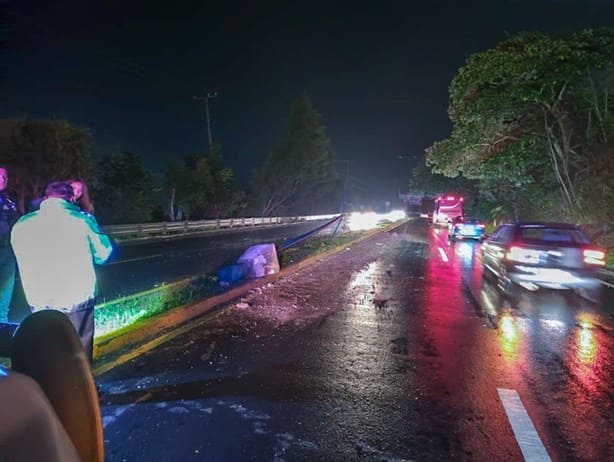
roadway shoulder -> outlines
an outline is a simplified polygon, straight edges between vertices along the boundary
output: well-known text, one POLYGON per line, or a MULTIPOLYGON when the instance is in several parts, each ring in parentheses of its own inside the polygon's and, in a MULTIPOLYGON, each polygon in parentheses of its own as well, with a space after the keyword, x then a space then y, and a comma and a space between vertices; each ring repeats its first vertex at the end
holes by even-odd
POLYGON ((94 373, 98 375, 111 369, 117 365, 127 361, 193 327, 194 321, 206 315, 212 315, 232 301, 241 297, 251 290, 271 283, 291 273, 295 273, 313 265, 320 261, 384 232, 390 232, 407 223, 403 221, 365 234, 352 242, 341 245, 326 252, 314 255, 284 268, 278 273, 261 278, 249 281, 224 293, 211 297, 194 304, 179 306, 157 316, 144 320, 133 329, 121 332, 119 335, 106 338, 95 344, 95 364, 94 373))

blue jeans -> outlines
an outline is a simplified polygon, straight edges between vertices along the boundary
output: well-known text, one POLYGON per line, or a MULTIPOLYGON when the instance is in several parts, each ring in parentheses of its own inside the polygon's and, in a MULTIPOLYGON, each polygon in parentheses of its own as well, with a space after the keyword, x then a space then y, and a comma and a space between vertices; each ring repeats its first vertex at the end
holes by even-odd
POLYGON ((8 315, 14 287, 15 279, 15 269, 16 265, 14 255, 9 243, 0 240, 0 322, 8 322, 8 315))

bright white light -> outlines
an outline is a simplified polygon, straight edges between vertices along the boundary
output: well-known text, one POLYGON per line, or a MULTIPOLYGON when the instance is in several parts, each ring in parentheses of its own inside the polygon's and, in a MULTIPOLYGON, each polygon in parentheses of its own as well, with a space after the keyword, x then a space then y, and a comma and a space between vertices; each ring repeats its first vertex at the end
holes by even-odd
POLYGON ((401 210, 394 210, 390 212, 378 214, 374 212, 354 212, 350 214, 348 221, 348 226, 351 231, 366 230, 377 228, 378 223, 387 222, 395 222, 406 218, 405 212, 401 210))
POLYGON ((605 266, 605 252, 598 250, 592 250, 588 249, 583 251, 584 258, 584 262, 588 264, 592 264, 601 266, 605 266))
POLYGON ((443 248, 439 247, 438 250, 440 254, 441 259, 445 262, 448 262, 449 260, 447 255, 443 248))
POLYGON ((347 224, 350 230, 353 231, 365 230, 372 229, 376 227, 378 222, 378 217, 376 213, 372 212, 354 212, 351 213, 347 224))
POLYGON ((393 210, 387 214, 389 219, 392 221, 397 221, 402 220, 406 218, 406 214, 405 211, 401 210, 393 210))
POLYGON ((541 251, 516 246, 512 246, 509 250, 506 256, 508 260, 531 264, 536 264, 540 261, 541 251))
POLYGON ((543 325, 543 326, 547 328, 551 331, 555 331, 557 333, 562 333, 566 331, 566 325, 563 321, 555 319, 547 319, 543 318, 538 321, 543 325))
POLYGON ((456 246, 455 253, 459 256, 461 257, 464 262, 471 262, 471 261, 473 257, 474 250, 473 246, 465 242, 463 242, 456 246))

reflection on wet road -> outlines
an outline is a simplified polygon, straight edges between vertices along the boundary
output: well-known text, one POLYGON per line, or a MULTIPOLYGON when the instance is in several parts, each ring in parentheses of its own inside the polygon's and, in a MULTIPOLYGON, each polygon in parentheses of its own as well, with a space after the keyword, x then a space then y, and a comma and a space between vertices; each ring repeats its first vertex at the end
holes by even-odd
POLYGON ((107 460, 362 461, 464 460, 614 460, 613 432, 614 352, 611 308, 582 300, 574 295, 553 291, 523 294, 513 303, 503 298, 492 282, 483 279, 479 243, 461 241, 448 245, 446 231, 410 224, 396 233, 383 234, 357 245, 344 258, 325 260, 292 282, 280 282, 260 306, 265 310, 284 303, 306 311, 312 303, 325 313, 262 332, 249 318, 232 323, 207 322, 101 377, 107 460))
POLYGON ((496 330, 499 347, 498 355, 502 357, 506 368, 504 377, 523 390, 520 396, 528 402, 535 401, 529 406, 537 422, 538 433, 547 441, 550 448, 562 449, 558 455, 570 460, 609 460, 614 456, 612 444, 602 445, 601 439, 609 440, 608 432, 614 431, 613 391, 614 377, 614 309, 611 290, 604 288, 602 299, 595 303, 582 298, 571 291, 541 290, 535 292, 521 291, 516 299, 512 301, 502 296, 494 281, 484 275, 480 256, 481 244, 476 242, 447 242, 446 230, 431 229, 431 246, 445 249, 450 263, 448 282, 460 279, 475 303, 477 310, 496 330))

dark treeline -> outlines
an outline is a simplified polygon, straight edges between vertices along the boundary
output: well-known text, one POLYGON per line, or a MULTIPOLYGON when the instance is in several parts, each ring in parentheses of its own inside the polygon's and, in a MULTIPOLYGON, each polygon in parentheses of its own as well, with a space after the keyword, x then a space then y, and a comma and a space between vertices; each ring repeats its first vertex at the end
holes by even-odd
POLYGON ((321 213, 337 211, 341 186, 327 137, 319 115, 305 96, 293 103, 287 123, 287 127, 276 146, 253 173, 253 182, 248 185, 237 185, 233 170, 225 166, 220 145, 212 145, 207 153, 191 153, 184 156, 169 156, 161 178, 157 178, 146 166, 141 154, 129 152, 114 152, 95 159, 90 155, 91 133, 87 128, 77 126, 66 120, 24 119, 0 119, 0 163, 7 166, 10 176, 9 190, 13 192, 22 211, 28 211, 29 202, 41 196, 47 183, 56 179, 82 178, 87 182, 94 202, 96 216, 102 224, 110 224, 252 216, 292 215, 306 213, 321 213))
POLYGON ((449 113, 453 128, 450 138, 435 143, 427 149, 425 164, 415 171, 411 183, 415 188, 441 190, 457 188, 471 192, 474 210, 487 219, 570 221, 581 225, 602 243, 614 247, 614 111, 614 29, 600 30, 586 30, 572 34, 553 37, 539 33, 526 33, 502 42, 494 48, 470 56, 451 82, 449 113))

